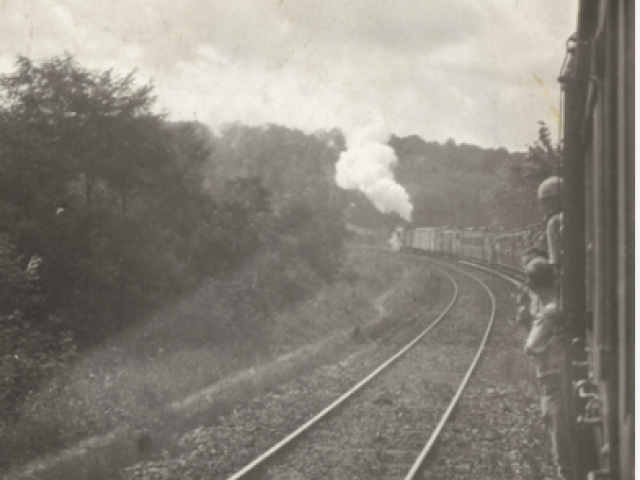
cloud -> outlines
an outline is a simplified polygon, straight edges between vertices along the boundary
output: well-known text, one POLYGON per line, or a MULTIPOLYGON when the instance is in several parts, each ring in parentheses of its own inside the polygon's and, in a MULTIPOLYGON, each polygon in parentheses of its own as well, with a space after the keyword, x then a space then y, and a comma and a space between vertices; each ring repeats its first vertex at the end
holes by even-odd
POLYGON ((5 70, 18 53, 43 58, 69 51, 90 68, 113 68, 124 73, 137 67, 141 82, 153 77, 161 104, 177 119, 199 119, 215 126, 228 121, 279 123, 309 131, 337 127, 350 130, 381 116, 398 135, 418 134, 429 140, 443 141, 452 136, 458 141, 522 149, 535 138, 538 120, 554 121, 546 94, 533 77, 538 76, 556 99, 559 93, 556 78, 564 56, 564 43, 574 28, 576 1, 458 0, 432 2, 420 0, 324 0, 320 2, 308 0, 182 0, 140 0, 96 2, 81 0, 8 0, 2 3, 0 18, 0 67, 5 70))

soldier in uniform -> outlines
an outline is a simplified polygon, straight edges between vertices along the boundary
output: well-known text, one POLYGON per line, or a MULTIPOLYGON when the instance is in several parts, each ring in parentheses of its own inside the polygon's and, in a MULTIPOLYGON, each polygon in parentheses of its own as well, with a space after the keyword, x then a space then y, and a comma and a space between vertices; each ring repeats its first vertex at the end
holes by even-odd
POLYGON ((563 354, 561 336, 561 316, 559 311, 553 266, 544 258, 539 257, 530 261, 525 268, 528 287, 539 300, 539 309, 533 321, 525 346, 525 353, 535 359, 537 377, 541 390, 541 409, 545 424, 551 436, 553 455, 561 479, 572 479, 571 455, 568 426, 562 383, 563 354))
POLYGON ((538 199, 546 217, 546 235, 548 258, 549 264, 554 266, 555 273, 559 273, 559 268, 561 256, 561 245, 563 218, 562 209, 562 187, 563 183, 562 179, 556 176, 552 176, 541 183, 538 189, 538 199))
MULTIPOLYGON (((523 284, 518 293, 516 299, 518 306, 516 317, 516 322, 523 326, 529 333, 534 319, 539 312, 540 308, 540 302, 537 296, 528 288, 527 284, 523 284)), ((530 247, 523 252, 521 259, 523 269, 525 269, 530 262, 538 258, 547 259, 546 252, 536 247, 530 247)))

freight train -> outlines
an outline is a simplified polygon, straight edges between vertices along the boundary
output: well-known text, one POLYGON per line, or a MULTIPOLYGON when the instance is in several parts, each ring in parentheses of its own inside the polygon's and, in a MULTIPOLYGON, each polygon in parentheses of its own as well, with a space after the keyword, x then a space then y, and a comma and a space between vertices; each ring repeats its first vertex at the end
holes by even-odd
POLYGON ((470 261, 487 265, 510 274, 516 278, 523 279, 524 275, 521 265, 521 256, 526 249, 537 245, 544 235, 543 224, 533 224, 528 226, 506 231, 498 230, 493 231, 485 228, 437 227, 425 227, 411 229, 405 232, 403 243, 405 248, 430 252, 456 258, 462 258, 470 261))
MULTIPOLYGON (((561 285, 565 336, 567 340, 564 367, 565 389, 570 415, 575 480, 630 480, 635 478, 635 384, 634 317, 635 216, 634 212, 635 88, 635 2, 631 0, 580 0, 576 32, 567 41, 566 58, 558 77, 562 87, 563 161, 559 175, 564 179, 561 285)), ((409 229, 404 236, 404 247, 473 260, 522 278, 520 256, 534 238, 544 232, 543 225, 532 225, 510 231, 448 227, 409 229)))

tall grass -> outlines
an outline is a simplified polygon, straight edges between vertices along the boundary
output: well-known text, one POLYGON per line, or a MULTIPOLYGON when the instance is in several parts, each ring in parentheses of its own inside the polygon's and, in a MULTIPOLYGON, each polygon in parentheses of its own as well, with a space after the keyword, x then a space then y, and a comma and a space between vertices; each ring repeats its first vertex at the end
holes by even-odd
MULTIPOLYGON (((235 312, 228 298, 221 295, 225 290, 213 282, 170 308, 158 313, 142 325, 85 354, 41 389, 31 394, 21 409, 21 417, 3 431, 0 441, 1 461, 4 468, 74 444, 87 437, 120 429, 129 432, 150 428, 167 418, 169 405, 232 374, 308 345, 319 344, 339 335, 343 337, 355 327, 378 321, 380 310, 374 301, 395 285, 398 290, 388 301, 403 302, 397 298, 415 298, 425 286, 412 280, 422 273, 419 268, 390 255, 381 255, 374 251, 351 249, 346 259, 342 281, 331 285, 326 285, 310 298, 256 325, 250 322, 244 326, 233 322, 235 312)), ((274 377, 268 384, 285 380, 274 377)), ((122 452, 114 446, 113 451, 122 452)))

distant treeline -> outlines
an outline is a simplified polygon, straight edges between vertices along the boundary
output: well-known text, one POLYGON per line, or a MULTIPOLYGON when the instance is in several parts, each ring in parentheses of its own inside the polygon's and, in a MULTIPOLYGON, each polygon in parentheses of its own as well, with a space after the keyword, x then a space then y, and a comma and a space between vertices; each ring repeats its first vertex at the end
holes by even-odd
POLYGON ((454 225, 467 227, 471 226, 514 227, 536 220, 539 215, 535 200, 535 186, 527 183, 522 175, 528 164, 528 156, 524 153, 511 153, 503 148, 491 149, 465 144, 457 145, 452 139, 441 145, 435 142, 427 142, 416 136, 402 138, 392 138, 392 144, 399 158, 397 173, 398 182, 404 185, 414 202, 414 224, 435 226, 454 225))
POLYGON ((111 71, 90 71, 67 55, 41 62, 19 57, 13 72, 0 78, 0 339, 0 403, 6 409, 57 366, 67 361, 76 347, 82 349, 102 341, 180 295, 252 264, 256 271, 251 284, 231 287, 239 296, 237 322, 260 322, 271 312, 302 299, 320 285, 339 278, 345 229, 342 215, 347 199, 333 183, 333 167, 345 142, 339 130, 311 135, 277 126, 253 127, 230 125, 216 135, 199 123, 171 123, 154 111, 153 85, 138 85, 134 75, 120 76, 111 71))
MULTIPOLYGON (((393 136, 390 142, 399 160, 395 170, 395 179, 408 191, 413 207, 412 226, 446 226, 478 227, 485 226, 511 228, 541 220, 536 200, 536 188, 539 182, 556 170, 561 153, 551 146, 548 128, 542 123, 539 138, 524 152, 509 152, 504 148, 491 149, 465 144, 457 144, 451 139, 444 143, 428 142, 417 136, 401 137, 393 136)), ((395 214, 381 216, 364 196, 350 193, 351 206, 347 211, 348 221, 365 228, 385 228, 390 232, 398 225, 405 225, 405 221, 395 214)))

